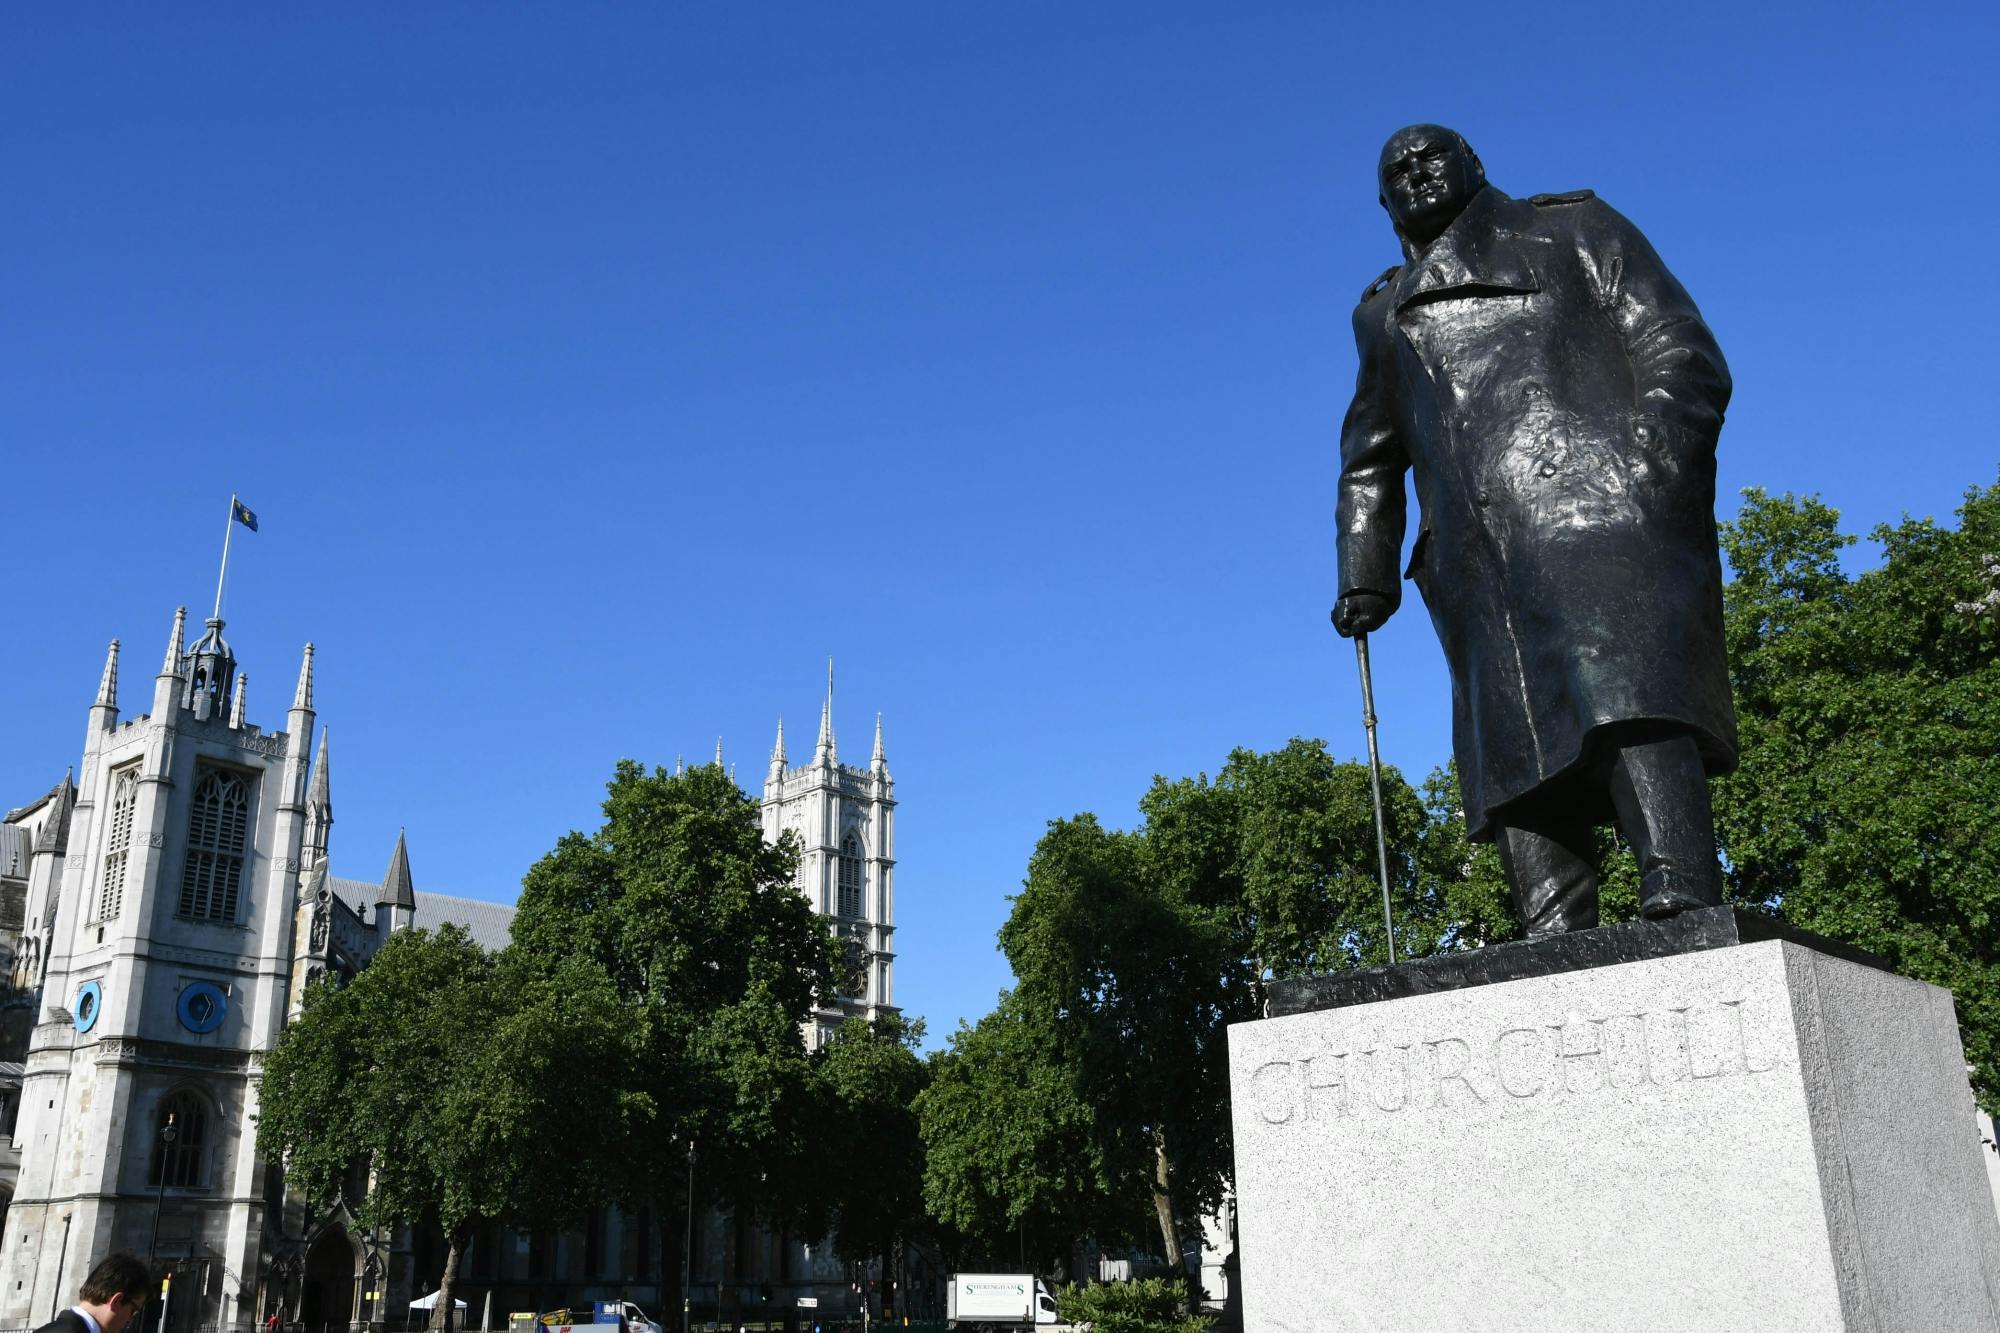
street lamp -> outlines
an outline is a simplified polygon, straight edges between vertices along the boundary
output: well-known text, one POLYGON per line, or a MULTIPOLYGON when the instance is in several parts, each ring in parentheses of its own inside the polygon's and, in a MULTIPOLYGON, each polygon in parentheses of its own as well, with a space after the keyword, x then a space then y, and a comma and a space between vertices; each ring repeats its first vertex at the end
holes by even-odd
POLYGON ((687 1150, 686 1212, 687 1216, 684 1238, 683 1293, 683 1333, 691 1333, 691 1274, 693 1191, 696 1150, 694 1142, 690 1139, 687 1150))
MULTIPOLYGON (((165 1190, 170 1174, 169 1155, 177 1136, 174 1112, 170 1113, 160 1132, 160 1169, 155 1218, 149 1258, 153 1263, 157 1264, 157 1243, 165 1190)), ((167 1317, 171 1295, 171 1288, 163 1288, 158 1328, 163 1333, 167 1327, 167 1317)))
POLYGON ((157 1260, 157 1241, 164 1195, 169 1173, 168 1156, 177 1137, 174 1113, 170 1113, 166 1122, 159 1131, 160 1148, 158 1193, 156 1197, 156 1211, 151 1244, 148 1257, 157 1260))

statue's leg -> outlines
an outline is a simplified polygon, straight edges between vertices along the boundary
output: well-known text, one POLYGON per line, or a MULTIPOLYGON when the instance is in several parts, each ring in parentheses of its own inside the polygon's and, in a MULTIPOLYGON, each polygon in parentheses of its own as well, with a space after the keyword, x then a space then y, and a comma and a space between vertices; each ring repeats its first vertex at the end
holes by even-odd
POLYGON ((1599 918, 1599 895, 1591 824, 1574 818, 1542 819, 1527 815, 1511 815, 1496 822, 1495 843, 1514 904, 1530 938, 1595 927, 1599 918))
POLYGON ((1641 875, 1641 912, 1646 918, 1662 919, 1693 908, 1720 905, 1722 889, 1707 778, 1695 739, 1684 734, 1619 748, 1611 769, 1610 791, 1621 828, 1636 852, 1641 875))

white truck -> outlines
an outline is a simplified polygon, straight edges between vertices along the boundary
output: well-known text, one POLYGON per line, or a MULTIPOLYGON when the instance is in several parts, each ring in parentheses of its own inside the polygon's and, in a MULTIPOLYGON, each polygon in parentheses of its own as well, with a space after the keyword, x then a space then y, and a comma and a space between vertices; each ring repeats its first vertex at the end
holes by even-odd
POLYGON ((650 1319, 640 1307, 631 1302, 619 1300, 600 1300, 590 1309, 563 1309, 536 1316, 516 1316, 530 1329, 538 1327, 542 1333, 663 1333, 660 1324, 650 1319))
POLYGON ((985 1274, 963 1273, 950 1276, 947 1294, 947 1327, 965 1327, 996 1331, 1005 1328, 1054 1331, 1063 1328, 1054 1296, 1039 1278, 1026 1274, 985 1274))

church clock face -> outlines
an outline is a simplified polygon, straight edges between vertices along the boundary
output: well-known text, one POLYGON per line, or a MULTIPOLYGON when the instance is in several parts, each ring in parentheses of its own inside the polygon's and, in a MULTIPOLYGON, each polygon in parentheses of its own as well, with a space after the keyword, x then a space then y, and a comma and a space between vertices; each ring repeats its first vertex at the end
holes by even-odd
POLYGON ((220 1026, 227 1012, 227 995, 218 985, 204 981, 196 981, 183 988, 177 1001, 177 1013, 182 1026, 195 1034, 206 1034, 220 1026))
POLYGON ((101 983, 93 978, 81 984, 76 992, 72 1010, 75 1029, 80 1033, 87 1033, 94 1027, 101 1013, 102 1001, 101 983))

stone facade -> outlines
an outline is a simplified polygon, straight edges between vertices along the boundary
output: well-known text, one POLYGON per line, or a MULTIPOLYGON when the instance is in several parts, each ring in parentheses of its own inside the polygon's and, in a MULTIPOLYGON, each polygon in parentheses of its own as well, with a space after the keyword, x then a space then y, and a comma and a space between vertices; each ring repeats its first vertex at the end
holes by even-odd
POLYGON ((256 1084, 262 1061, 313 977, 329 971, 351 977, 394 930, 463 918, 487 946, 505 944, 508 908, 430 894, 417 910, 401 837, 380 886, 330 875, 331 798, 326 737, 314 763, 313 648, 307 645, 283 730, 267 732, 246 720, 248 681, 213 618, 193 646, 184 646, 185 612, 177 612, 147 713, 121 719, 118 701, 119 646, 114 640, 88 717, 81 766, 40 800, 6 815, 0 849, 0 1129, 8 1135, 0 1166, 0 1327, 35 1326, 71 1299, 90 1259, 118 1247, 153 1256, 175 1273, 174 1325, 252 1323, 269 1307, 295 1313, 308 1298, 307 1257, 324 1240, 336 1248, 341 1318, 371 1298, 379 1310, 403 1275, 408 1243, 349 1234, 344 1216, 311 1218, 255 1150, 256 1084))
MULTIPOLYGON (((354 977, 395 931, 457 923, 488 949, 506 945, 513 907, 415 890, 402 834, 380 883, 332 874, 330 748, 313 706, 314 647, 307 644, 283 730, 266 732, 247 721, 247 682, 215 619, 191 648, 178 612, 147 713, 121 720, 118 697, 119 646, 114 640, 88 717, 81 765, 45 795, 0 819, 0 1329, 38 1326, 69 1301, 92 1259, 118 1247, 151 1256, 174 1273, 171 1327, 255 1326, 273 1312, 314 1329, 401 1324, 409 1299, 434 1284, 443 1254, 426 1234, 363 1232, 345 1210, 309 1210, 254 1148, 260 1063, 318 976, 354 977)), ((844 1019, 892 1014, 894 793, 878 726, 868 767, 841 765, 834 746, 830 681, 812 761, 788 767, 781 728, 761 800, 766 837, 795 836, 802 851, 798 885, 850 944, 850 980, 806 1025, 813 1046, 844 1019)), ((658 1300, 660 1224, 645 1211, 607 1210, 573 1233, 531 1234, 490 1226, 475 1236, 460 1273, 471 1316, 613 1296, 658 1300)), ((714 1214, 698 1223, 693 1248, 697 1301, 747 1313, 811 1294, 838 1310, 870 1275, 836 1262, 827 1246, 714 1214)))
POLYGON ((314 717, 309 648, 283 730, 268 733, 245 720, 247 685, 215 619, 184 649, 184 613, 178 613, 147 713, 121 720, 117 699, 118 645, 113 643, 88 721, 59 870, 32 867, 15 978, 37 990, 39 1007, 28 1043, 14 1141, 21 1159, 0 1254, 0 1323, 33 1325, 73 1297, 81 1265, 115 1247, 189 1260, 183 1298, 225 1323, 254 1302, 278 1195, 253 1146, 257 1074, 285 1016, 314 717))

